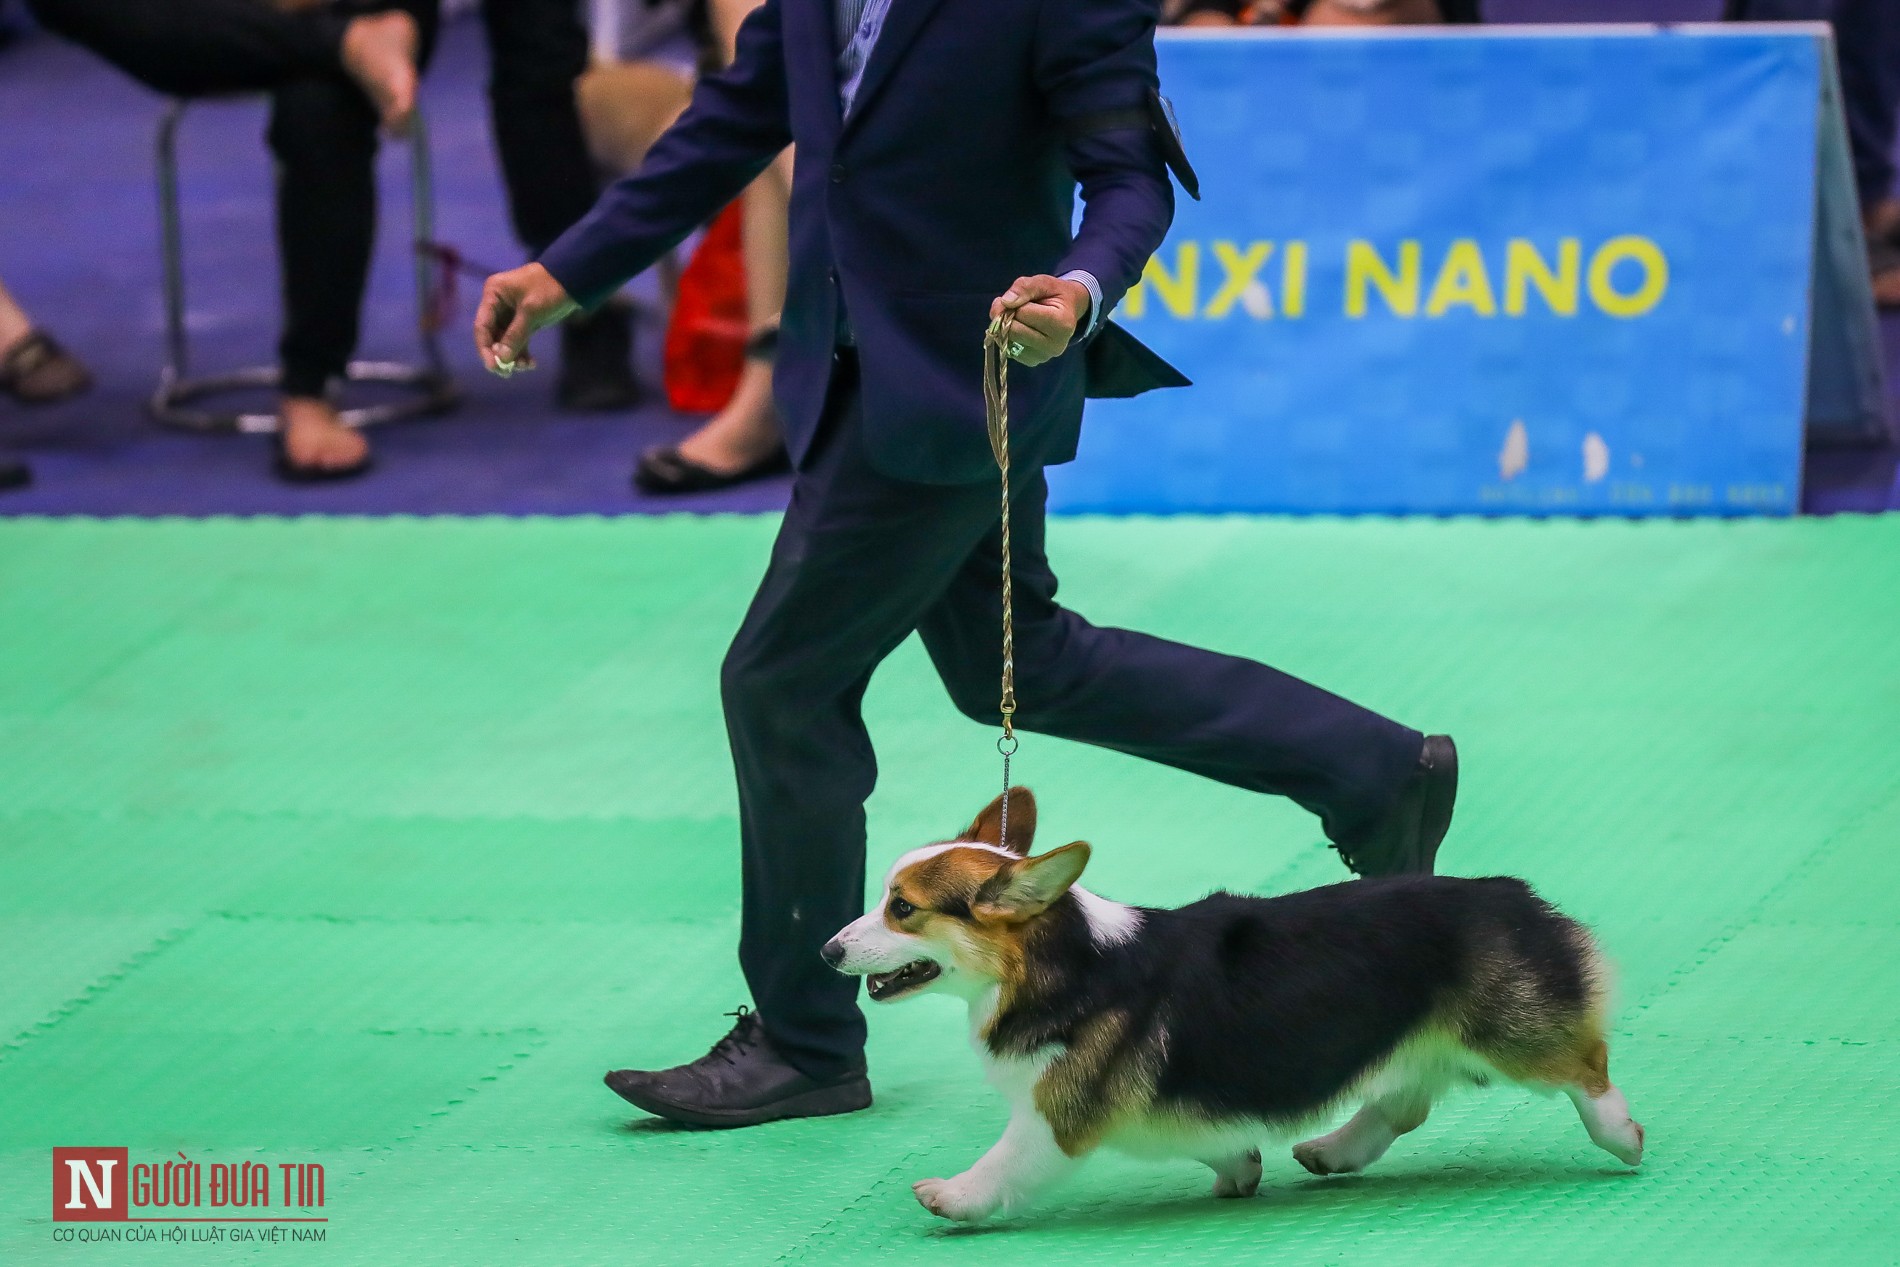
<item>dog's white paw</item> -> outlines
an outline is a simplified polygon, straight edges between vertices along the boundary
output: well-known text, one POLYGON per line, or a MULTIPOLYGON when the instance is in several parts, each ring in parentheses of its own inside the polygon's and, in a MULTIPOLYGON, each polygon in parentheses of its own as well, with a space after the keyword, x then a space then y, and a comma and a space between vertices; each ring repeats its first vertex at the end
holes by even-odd
POLYGON ((1593 1142, 1626 1165, 1634 1167, 1641 1165, 1645 1144, 1644 1128, 1632 1118, 1627 1100, 1621 1091, 1612 1086, 1597 1096, 1590 1096, 1582 1088, 1571 1088, 1567 1090, 1593 1142))
POLYGON ((1216 1175, 1212 1194, 1218 1198, 1243 1198, 1255 1196, 1260 1185, 1262 1174, 1261 1158, 1258 1149, 1213 1165, 1216 1175))
POLYGON ((915 1182, 912 1186, 919 1203, 934 1215, 957 1222, 976 1222, 987 1218, 996 1211, 998 1203, 991 1194, 971 1190, 973 1186, 960 1177, 950 1179, 926 1179, 915 1182))
POLYGON ((1617 1128, 1605 1131, 1603 1137, 1595 1141, 1627 1166, 1636 1167, 1641 1165, 1645 1146, 1645 1131, 1640 1124, 1631 1119, 1620 1124, 1617 1128))
POLYGON ((1294 1145, 1292 1152, 1294 1159, 1308 1171, 1319 1176, 1355 1172, 1364 1168, 1367 1162, 1351 1148, 1340 1147, 1337 1141, 1328 1136, 1294 1145))

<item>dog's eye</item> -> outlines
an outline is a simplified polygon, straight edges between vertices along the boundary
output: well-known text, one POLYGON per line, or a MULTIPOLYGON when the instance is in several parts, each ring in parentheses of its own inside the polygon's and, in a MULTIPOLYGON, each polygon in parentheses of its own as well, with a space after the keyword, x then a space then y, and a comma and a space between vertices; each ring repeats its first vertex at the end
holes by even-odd
POLYGON ((917 908, 911 903, 901 897, 893 897, 889 905, 889 912, 892 918, 900 922, 905 920, 915 913, 917 908))

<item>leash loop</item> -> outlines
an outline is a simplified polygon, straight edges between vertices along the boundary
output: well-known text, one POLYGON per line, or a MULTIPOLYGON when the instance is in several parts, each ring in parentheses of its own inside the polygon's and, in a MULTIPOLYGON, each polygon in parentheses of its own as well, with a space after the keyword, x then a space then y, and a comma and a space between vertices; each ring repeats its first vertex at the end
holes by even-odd
POLYGON ((446 328, 454 315, 458 296, 458 275, 465 275, 480 281, 498 271, 470 260, 452 243, 419 237, 412 245, 417 255, 431 266, 432 279, 421 316, 421 325, 427 333, 436 333, 446 328))
POLYGON ((1008 367, 1013 350, 1020 350, 1020 344, 1013 345, 1009 334, 1014 324, 1014 315, 1006 313, 989 325, 984 342, 983 386, 988 435, 1000 478, 1000 506, 1002 657, 1000 711, 1002 732, 996 743, 1003 760, 1003 788, 999 834, 999 847, 1008 848, 1011 759, 1020 745, 1012 722, 1017 709, 1014 677, 1011 518, 1011 478, 1008 406, 1008 367))

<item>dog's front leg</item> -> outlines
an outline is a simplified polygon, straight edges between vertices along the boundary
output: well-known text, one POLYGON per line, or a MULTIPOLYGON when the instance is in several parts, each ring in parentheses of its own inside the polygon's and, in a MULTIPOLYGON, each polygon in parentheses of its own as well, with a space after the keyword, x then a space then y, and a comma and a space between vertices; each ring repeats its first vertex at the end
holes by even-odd
POLYGON ((1017 1108, 999 1141, 968 1170, 950 1179, 924 1179, 912 1185, 919 1202, 932 1213, 951 1220, 971 1222, 1020 1209, 1046 1188, 1071 1174, 1082 1159, 1067 1155, 1056 1142, 1048 1122, 1031 1107, 1017 1108))

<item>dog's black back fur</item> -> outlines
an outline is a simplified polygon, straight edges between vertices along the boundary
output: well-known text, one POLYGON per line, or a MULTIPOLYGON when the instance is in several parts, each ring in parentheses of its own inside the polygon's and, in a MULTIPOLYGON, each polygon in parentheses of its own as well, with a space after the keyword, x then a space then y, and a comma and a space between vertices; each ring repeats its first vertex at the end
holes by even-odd
POLYGON ((1163 1053, 1155 1099, 1214 1117, 1291 1121, 1326 1105, 1413 1032, 1456 992, 1470 990, 1481 959, 1503 956, 1554 1006, 1582 1010, 1591 989, 1587 934, 1515 878, 1402 877, 1353 881, 1265 900, 1221 892, 1179 909, 1142 909, 1139 932, 1123 945, 1097 947, 1078 902, 1068 897, 1047 911, 1027 940, 1030 972, 990 1030, 988 1045, 997 1056, 1024 1056, 1053 1043, 1067 1045, 1090 1020, 1115 1011, 1128 1017, 1118 1043, 1131 1054, 1139 1048, 1163 1053))

